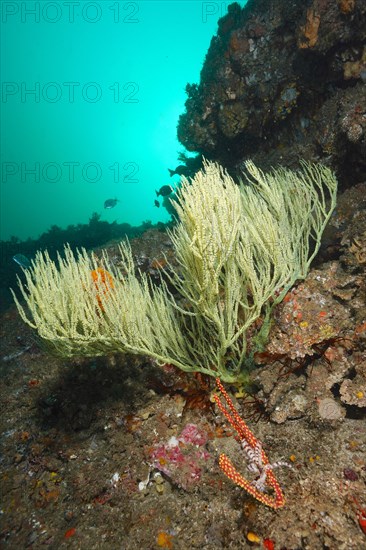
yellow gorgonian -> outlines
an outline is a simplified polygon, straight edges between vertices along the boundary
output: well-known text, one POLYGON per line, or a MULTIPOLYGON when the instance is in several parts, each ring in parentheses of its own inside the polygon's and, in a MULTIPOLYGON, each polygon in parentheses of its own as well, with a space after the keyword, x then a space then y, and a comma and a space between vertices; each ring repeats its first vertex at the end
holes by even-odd
POLYGON ((169 277, 177 292, 174 297, 163 280, 158 287, 152 286, 147 275, 140 272, 137 277, 129 242, 121 243, 119 269, 104 255, 102 262, 82 249, 74 255, 68 246, 55 264, 46 253, 39 252, 29 269, 25 270, 25 284, 18 281, 25 305, 14 296, 20 315, 52 349, 63 355, 101 355, 113 352, 127 352, 151 356, 161 363, 171 363, 186 371, 199 371, 227 382, 244 381, 256 351, 261 349, 268 335, 272 310, 283 298, 296 280, 305 278, 311 262, 319 249, 322 233, 336 205, 337 182, 332 172, 324 166, 304 163, 297 172, 281 168, 265 174, 249 161, 245 163, 247 174, 240 184, 235 183, 225 170, 215 163, 205 162, 204 167, 191 181, 183 180, 174 205, 180 220, 170 234, 179 266, 179 275, 171 269, 169 277), (96 283, 91 276, 92 272, 99 274, 96 283), (250 329, 250 347, 248 352, 248 329, 250 329))

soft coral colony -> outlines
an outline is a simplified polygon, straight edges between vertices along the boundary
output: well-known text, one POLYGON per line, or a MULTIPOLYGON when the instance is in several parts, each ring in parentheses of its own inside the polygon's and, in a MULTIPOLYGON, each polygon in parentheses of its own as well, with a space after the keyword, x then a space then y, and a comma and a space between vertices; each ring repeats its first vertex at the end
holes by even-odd
MULTIPOLYGON (((20 315, 50 347, 64 356, 81 355, 93 356, 116 352, 126 352, 151 356, 160 363, 170 363, 185 371, 204 373, 225 382, 245 382, 256 352, 262 350, 269 333, 272 311, 298 279, 304 279, 319 248, 322 234, 336 204, 337 182, 332 172, 324 166, 303 163, 301 170, 296 172, 281 168, 264 175, 250 160, 244 164, 248 175, 238 186, 222 167, 208 161, 192 181, 184 180, 174 204, 180 221, 170 234, 179 266, 179 273, 172 269, 164 273, 177 292, 174 296, 163 279, 158 287, 151 284, 147 275, 136 271, 129 243, 120 243, 121 261, 119 267, 113 265, 105 253, 101 261, 82 250, 75 256, 67 246, 63 257, 58 257, 58 267, 46 253, 38 253, 30 269, 25 271, 26 284, 19 283, 26 307, 14 296, 20 315)), ((273 475, 267 458, 263 455, 266 477, 271 480, 273 475)), ((262 453, 255 438, 247 443, 258 456, 262 453)))

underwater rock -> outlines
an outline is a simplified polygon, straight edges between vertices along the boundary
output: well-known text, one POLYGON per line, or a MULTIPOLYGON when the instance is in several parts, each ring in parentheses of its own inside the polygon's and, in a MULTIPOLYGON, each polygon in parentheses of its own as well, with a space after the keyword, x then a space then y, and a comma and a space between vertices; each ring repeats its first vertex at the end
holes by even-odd
POLYGON ((345 379, 342 383, 340 387, 340 397, 342 402, 348 405, 354 405, 358 407, 366 407, 366 364, 362 364, 355 367, 356 375, 353 379, 345 379))
POLYGON ((199 84, 187 85, 186 111, 180 117, 178 128, 178 139, 190 151, 196 151, 226 165, 229 170, 236 171, 244 159, 250 157, 264 169, 278 164, 297 165, 299 158, 322 160, 338 171, 340 186, 361 182, 366 176, 364 160, 366 156, 365 119, 366 104, 365 93, 366 71, 366 3, 362 0, 315 0, 305 3, 300 1, 289 3, 284 0, 250 0, 242 9, 237 3, 229 5, 227 14, 219 20, 217 35, 213 37, 203 65, 199 84))
POLYGON ((340 420, 344 418, 346 414, 345 409, 340 406, 334 399, 330 397, 325 397, 327 398, 320 399, 318 403, 318 409, 319 415, 322 419, 331 421, 336 420, 340 420))
POLYGON ((289 419, 292 420, 302 418, 309 407, 309 403, 305 393, 301 390, 296 389, 292 389, 287 395, 282 396, 281 400, 271 415, 271 420, 276 423, 281 424, 289 419))

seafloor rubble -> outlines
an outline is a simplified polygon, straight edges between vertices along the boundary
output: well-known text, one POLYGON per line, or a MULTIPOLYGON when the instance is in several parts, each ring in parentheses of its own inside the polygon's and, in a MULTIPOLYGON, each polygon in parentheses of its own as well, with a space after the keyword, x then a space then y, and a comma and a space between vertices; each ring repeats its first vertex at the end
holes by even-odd
MULTIPOLYGON (((276 512, 260 504, 224 476, 218 466, 218 455, 224 451, 243 474, 250 479, 245 459, 232 430, 210 398, 214 381, 182 373, 168 365, 161 367, 141 357, 119 355, 102 358, 64 360, 50 356, 18 316, 13 306, 1 318, 1 449, 1 539, 3 548, 145 548, 261 548, 283 550, 330 548, 357 550, 365 546, 366 484, 366 184, 360 184, 344 192, 325 235, 323 247, 307 279, 296 285, 277 309, 267 349, 256 357, 258 363, 248 388, 227 387, 240 413, 261 441, 271 463, 287 462, 275 471, 286 498, 286 506, 276 512)), ((168 235, 152 229, 132 242, 136 263, 158 283, 160 269, 167 264, 163 252, 174 265, 174 256, 168 235)), ((117 246, 113 243, 106 249, 112 261, 118 262, 117 246)))
POLYGON ((366 3, 362 0, 310 0, 306 2, 281 0, 250 0, 242 9, 237 2, 229 6, 227 15, 220 20, 217 34, 213 37, 202 69, 199 84, 187 84, 186 112, 181 115, 178 127, 178 138, 189 151, 196 151, 236 171, 244 159, 251 158, 264 169, 280 164, 295 167, 299 158, 326 163, 337 172, 341 186, 365 181, 366 135, 366 3))

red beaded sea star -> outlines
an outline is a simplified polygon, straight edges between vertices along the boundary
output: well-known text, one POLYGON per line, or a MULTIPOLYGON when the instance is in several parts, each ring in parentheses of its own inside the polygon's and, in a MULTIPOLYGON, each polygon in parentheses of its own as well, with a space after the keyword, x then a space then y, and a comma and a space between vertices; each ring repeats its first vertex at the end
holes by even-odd
POLYGON ((259 479, 255 480, 251 482, 244 478, 235 468, 230 460, 225 454, 221 454, 219 458, 219 465, 225 475, 259 501, 272 508, 277 509, 285 505, 285 500, 280 486, 273 473, 273 468, 285 464, 281 463, 271 464, 264 451, 261 443, 254 435, 239 415, 233 403, 218 377, 216 383, 228 406, 229 411, 221 401, 219 396, 215 394, 214 399, 218 407, 228 421, 238 434, 237 439, 241 445, 249 461, 248 468, 259 475, 259 479), (266 484, 274 490, 274 496, 270 496, 264 493, 266 484))

